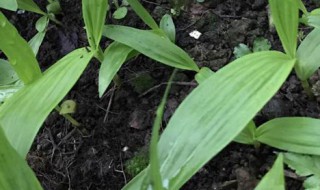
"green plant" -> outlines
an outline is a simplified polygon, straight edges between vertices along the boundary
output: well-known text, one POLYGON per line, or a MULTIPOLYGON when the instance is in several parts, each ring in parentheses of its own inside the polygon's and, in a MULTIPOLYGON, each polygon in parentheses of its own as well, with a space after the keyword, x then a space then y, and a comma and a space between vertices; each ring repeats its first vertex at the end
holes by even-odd
POLYGON ((29 167, 24 159, 20 157, 20 156, 16 151, 10 144, 7 139, 1 127, 0 128, 0 184, 0 188, 4 190, 27 189, 40 190, 42 189, 40 184, 37 180, 34 173, 29 167))
POLYGON ((251 53, 263 51, 267 51, 271 49, 271 45, 269 41, 266 39, 262 37, 261 37, 254 39, 252 50, 246 45, 242 43, 241 43, 237 46, 234 48, 234 52, 233 52, 236 58, 239 58, 251 53))
POLYGON ((122 1, 121 7, 119 4, 118 0, 113 0, 114 3, 116 7, 116 11, 114 12, 113 13, 113 18, 118 19, 122 19, 127 15, 128 9, 127 10, 128 2, 125 0, 126 1, 122 1))
MULTIPOLYGON (((102 63, 99 75, 99 95, 102 95, 124 62, 129 59, 141 53, 159 62, 179 69, 190 70, 197 72, 196 78, 200 85, 189 94, 173 115, 159 139, 159 133, 164 107, 170 87, 168 86, 158 109, 153 128, 150 149, 150 165, 132 180, 124 189, 178 189, 186 182, 207 162, 232 141, 242 136, 243 142, 249 142, 258 146, 258 141, 288 151, 300 153, 319 155, 319 147, 318 134, 319 120, 308 118, 279 118, 268 122, 256 129, 252 120, 256 114, 279 89, 296 64, 302 72, 311 68, 310 64, 301 65, 301 54, 308 53, 300 46, 300 55, 296 53, 298 24, 298 4, 293 0, 270 0, 271 12, 279 35, 286 53, 271 51, 256 52, 237 59, 215 73, 206 68, 199 69, 193 60, 184 51, 174 44, 174 28, 170 19, 165 18, 159 26, 137 0, 127 0, 131 7, 144 22, 149 26, 152 30, 142 30, 129 27, 113 25, 104 25, 108 6, 105 0, 83 0, 83 14, 90 47, 75 50, 63 58, 42 74, 32 50, 7 20, 0 12, 0 39, 0 48, 6 55, 13 68, 25 85, 0 106, 0 124, 11 146, 16 150, 20 157, 24 158, 30 147, 36 134, 49 113, 56 107, 75 83, 94 56, 102 63), (103 53, 100 43, 102 34, 115 41, 103 53), (17 54, 10 46, 12 41, 17 42, 13 45, 23 50, 17 54), (289 139, 283 138, 285 133, 291 134, 289 139)), ((281 153, 274 166, 256 189, 265 189, 269 182, 276 178, 275 188, 284 189, 282 162, 281 153)), ((169 81, 172 81, 173 74, 169 81)), ((13 176, 17 174, 7 174, 13 176)))
MULTIPOLYGON (((178 189, 199 169, 212 157, 236 137, 239 132, 247 125, 257 112, 277 90, 284 81, 297 62, 296 52, 298 24, 298 7, 289 0, 284 1, 270 0, 271 10, 276 27, 285 50, 286 54, 270 51, 255 53, 240 58, 212 75, 202 69, 202 74, 197 75, 201 82, 199 86, 183 101, 168 124, 159 141, 158 148, 160 167, 161 184, 168 189, 178 189)), ((281 118, 269 122, 259 128, 260 136, 256 137, 255 124, 248 125, 248 133, 242 136, 255 137, 256 139, 250 138, 251 142, 255 143, 257 139, 272 146, 291 151, 319 155, 318 149, 319 144, 317 131, 319 120, 308 118, 281 118), (289 139, 284 137, 284 132, 290 134, 289 139)), ((136 189, 150 187, 155 188, 155 183, 144 184, 150 169, 148 168, 123 189, 136 189)), ((283 175, 280 171, 283 157, 279 157, 274 167, 265 178, 281 179, 278 184, 277 189, 284 189, 283 175)), ((256 189, 267 189, 271 186, 263 181, 256 189)))
MULTIPOLYGON (((31 48, 28 44, 18 33, 0 11, 0 37, 4 39, 0 41, 0 48, 7 57, 11 65, 24 85, 1 105, 0 110, 0 121, 6 137, 10 143, 22 158, 25 157, 39 129, 49 113, 55 108, 61 112, 61 108, 57 106, 78 79, 88 64, 90 60, 94 57, 101 61, 106 60, 99 45, 103 29, 104 21, 108 6, 105 0, 94 1, 88 0, 83 0, 83 12, 90 48, 82 48, 75 50, 56 63, 43 73, 40 71, 39 65, 31 48), (22 50, 19 53, 14 50, 18 48, 22 50), (20 129, 23 125, 23 130, 20 129)), ((168 40, 164 32, 160 29, 155 33, 149 31, 150 36, 155 38, 155 42, 164 43, 161 54, 153 52, 147 54, 166 64, 188 69, 198 69, 190 57, 175 45, 168 40), (178 53, 172 55, 169 51, 165 51, 164 46, 178 53), (182 57, 175 58, 179 53, 183 52, 182 57)), ((151 45, 149 48, 155 47, 159 44, 146 44, 144 47, 151 45)), ((134 52, 129 57, 138 54, 131 49, 130 52, 134 52)), ((121 50, 126 45, 119 44, 121 50)), ((142 36, 137 33, 137 38, 142 38, 142 36)), ((39 28, 43 29, 43 24, 40 24, 39 28)), ((108 58, 110 51, 106 51, 108 58)), ((116 42, 110 47, 115 47, 116 42)), ((137 7, 142 6, 138 3, 137 7)))
POLYGON ((271 189, 278 190, 284 190, 285 188, 284 176, 283 161, 283 155, 281 154, 279 154, 273 166, 270 170, 262 179, 258 185, 255 189, 256 190, 267 190, 271 189))
POLYGON ((319 168, 320 160, 319 156, 313 156, 305 155, 290 153, 285 153, 284 156, 284 161, 291 169, 295 170, 298 175, 306 178, 304 181, 303 185, 306 190, 314 190, 319 189, 320 185, 320 177, 319 168))
POLYGON ((51 20, 61 26, 61 22, 56 19, 55 15, 59 14, 61 13, 61 9, 60 4, 58 0, 48 0, 48 4, 46 8, 47 12, 42 11, 36 3, 32 0, 5 0, 0 2, 0 8, 9 9, 7 10, 15 11, 19 8, 20 9, 26 10, 32 12, 42 15, 38 20, 35 27, 38 32, 31 40, 30 38, 29 44, 31 47, 35 55, 37 55, 40 45, 41 45, 46 33, 47 27, 50 19, 51 20))

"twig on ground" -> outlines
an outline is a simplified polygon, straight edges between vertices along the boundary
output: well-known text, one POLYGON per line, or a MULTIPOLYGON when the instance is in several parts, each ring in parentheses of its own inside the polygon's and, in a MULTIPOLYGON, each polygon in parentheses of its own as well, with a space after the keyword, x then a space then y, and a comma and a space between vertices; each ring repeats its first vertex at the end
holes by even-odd
POLYGON ((142 0, 142 1, 147 3, 152 4, 159 6, 162 4, 158 3, 157 3, 146 0, 142 0))
POLYGON ((119 173, 123 173, 121 174, 123 175, 125 184, 127 184, 127 179, 124 171, 122 159, 121 152, 120 154, 120 158, 121 166, 121 170, 117 170, 115 167, 114 170, 115 171, 119 173))
MULTIPOLYGON (((164 82, 162 83, 161 83, 153 87, 142 93, 139 97, 142 97, 151 92, 164 85, 167 85, 168 83, 169 82, 164 82)), ((193 82, 172 82, 172 85, 188 86, 197 86, 197 83, 193 82)))

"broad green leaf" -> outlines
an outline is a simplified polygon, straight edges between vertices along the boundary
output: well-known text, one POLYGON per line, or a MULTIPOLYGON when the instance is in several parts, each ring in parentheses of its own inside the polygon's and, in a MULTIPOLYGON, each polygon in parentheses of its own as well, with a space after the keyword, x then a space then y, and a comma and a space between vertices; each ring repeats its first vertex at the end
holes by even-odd
MULTIPOLYGON (((173 190, 178 189, 187 181, 213 157, 231 142, 244 128, 256 114, 278 90, 289 74, 293 67, 295 61, 280 52, 258 52, 236 60, 223 68, 202 83, 188 95, 175 112, 164 131, 158 144, 161 176, 163 180, 169 184, 169 189, 173 190)), ((124 188, 126 190, 133 190, 140 189, 145 173, 137 177, 124 188)))
POLYGON ((306 190, 316 190, 320 188, 320 157, 318 156, 311 156, 292 153, 285 153, 284 156, 284 161, 291 169, 295 170, 298 175, 300 176, 307 177, 303 184, 306 190))
POLYGON ((18 5, 16 0, 1 0, 0 3, 0 8, 2 8, 7 9, 12 11, 16 11, 18 7, 18 5))
POLYGON ((37 13, 42 15, 46 15, 46 13, 42 11, 36 3, 32 0, 17 0, 19 10, 20 9, 21 9, 32 12, 37 13))
POLYGON ((250 121, 248 125, 245 128, 234 140, 234 141, 239 143, 246 144, 254 145, 256 142, 256 126, 254 122, 255 121, 250 121))
POLYGON ((126 16, 128 11, 127 7, 119 7, 113 14, 113 18, 118 19, 122 19, 126 16))
POLYGON ((273 19, 275 26, 281 41, 284 49, 287 54, 293 58, 295 58, 297 45, 298 24, 299 22, 299 11, 298 7, 295 2, 297 0, 269 0, 271 15, 273 19))
POLYGON ((9 85, 1 86, 0 87, 0 104, 1 104, 14 94, 24 86, 22 82, 18 80, 18 81, 9 85))
POLYGON ((295 69, 298 76, 301 80, 306 80, 313 75, 313 74, 320 66, 320 61, 319 63, 320 55, 319 53, 320 49, 320 29, 314 29, 311 33, 310 32, 304 40, 303 40, 298 49, 297 53, 297 57, 298 61, 297 61, 295 69))
POLYGON ((162 18, 160 22, 160 27, 166 34, 170 40, 174 43, 175 43, 176 39, 176 30, 175 25, 171 16, 172 15, 166 14, 162 17, 162 18))
POLYGON ((233 54, 234 54, 236 58, 240 58, 244 56, 252 53, 252 52, 248 46, 242 43, 239 44, 239 45, 234 48, 233 54))
POLYGON ((2 50, 7 57, 8 57, 9 61, 21 80, 26 84, 28 84, 41 77, 41 71, 37 61, 31 49, 28 44, 19 34, 15 27, 8 21, 4 15, 0 11, 0 50, 2 50))
POLYGON ((199 71, 199 69, 194 61, 190 58, 188 54, 180 48, 171 42, 167 37, 161 36, 156 33, 152 31, 146 31, 124 26, 110 25, 106 25, 105 29, 103 34, 107 37, 113 40, 121 43, 126 45, 155 60, 167 65, 181 69, 199 71))
POLYGON ((145 8, 143 7, 139 1, 140 0, 127 0, 127 1, 138 16, 142 19, 144 23, 150 27, 150 28, 154 30, 158 30, 159 28, 159 27, 155 21, 145 8))
POLYGON ((117 42, 113 42, 106 50, 104 54, 104 59, 101 65, 99 72, 99 95, 101 98, 105 91, 108 87, 116 74, 127 59, 130 53, 134 51, 133 49, 123 44, 117 42))
POLYGON ((85 21, 85 26, 89 43, 91 48, 93 48, 93 50, 98 50, 100 41, 102 36, 102 33, 105 22, 108 6, 108 1, 104 0, 82 0, 82 8, 84 23, 85 21))
POLYGON ((7 85, 11 84, 11 83, 15 82, 19 79, 16 73, 10 64, 10 63, 2 59, 0 59, 0 72, 1 70, 0 77, 0 86, 7 85))
POLYGON ((65 96, 76 82, 86 67, 92 57, 92 53, 88 53, 85 48, 81 48, 74 51, 63 58, 47 70, 41 78, 26 86, 11 97, 0 107, 0 122, 9 141, 12 145, 22 157, 25 157, 39 129, 49 114, 65 96))
POLYGON ((202 83, 213 75, 214 73, 210 68, 204 67, 202 68, 201 68, 199 72, 195 75, 195 80, 198 81, 196 82, 200 84, 202 83))
POLYGON ((320 133, 320 120, 316 119, 300 117, 291 117, 287 118, 285 117, 283 118, 278 118, 265 123, 257 129, 257 140, 260 142, 276 148, 293 152, 298 153, 316 155, 320 155, 320 143, 319 139, 320 133))
POLYGON ((255 189, 256 190, 284 190, 286 189, 285 186, 284 171, 283 166, 283 156, 284 155, 280 154, 275 162, 273 166, 270 170, 262 179, 258 185, 255 189))
POLYGON ((28 165, 26 161, 14 150, 8 141, 1 127, 0 128, 0 190, 24 190, 22 189, 30 190, 42 190, 41 186, 35 175, 28 165))

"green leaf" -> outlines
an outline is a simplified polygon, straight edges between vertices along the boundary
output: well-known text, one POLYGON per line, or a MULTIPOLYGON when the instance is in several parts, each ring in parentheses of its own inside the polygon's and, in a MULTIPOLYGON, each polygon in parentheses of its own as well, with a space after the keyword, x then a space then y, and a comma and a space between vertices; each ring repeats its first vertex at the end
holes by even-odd
POLYGON ((304 182, 303 185, 305 189, 306 190, 319 190, 320 188, 320 177, 316 176, 310 176, 312 177, 308 177, 304 182))
POLYGON ((49 13, 56 14, 54 15, 59 14, 60 14, 62 10, 60 4, 59 0, 55 0, 53 1, 46 6, 47 12, 49 13))
POLYGON ((126 45, 155 60, 167 65, 181 69, 199 71, 199 69, 194 61, 190 58, 188 54, 165 37, 157 34, 155 32, 142 30, 124 26, 110 25, 106 25, 105 29, 103 34, 107 37, 111 39, 126 45))
POLYGON ((16 11, 18 7, 18 5, 16 0, 1 0, 0 3, 0 8, 2 8, 7 9, 12 11, 16 11))
POLYGON ((255 121, 250 121, 248 125, 245 128, 234 140, 234 141, 239 143, 252 145, 256 144, 256 126, 254 122, 255 121))
POLYGON ((299 20, 299 10, 296 4, 296 0, 269 0, 271 15, 273 19, 276 28, 284 49, 287 54, 293 58, 295 58, 297 45, 298 26, 299 20))
POLYGON ((234 48, 233 54, 234 54, 236 58, 240 58, 244 56, 252 53, 252 52, 248 46, 242 43, 239 44, 239 45, 234 48))
POLYGON ((255 189, 256 190, 285 190, 285 183, 283 165, 283 156, 284 155, 280 154, 279 155, 273 166, 270 170, 262 179, 258 185, 255 189))
POLYGON ((127 59, 130 53, 134 51, 133 49, 123 44, 116 42, 114 42, 110 45, 109 45, 104 54, 104 59, 101 65, 99 72, 99 97, 103 97, 102 96, 121 67, 127 59))
POLYGON ((306 25, 314 27, 319 29, 320 27, 320 8, 316 8, 318 9, 315 9, 309 13, 308 12, 303 15, 302 16, 300 20, 300 22, 306 25))
POLYGON ((18 81, 9 85, 1 86, 0 87, 0 104, 1 104, 14 94, 24 86, 22 82, 18 80, 18 81))
POLYGON ((86 31, 90 46, 94 50, 98 50, 100 41, 102 36, 103 27, 104 25, 108 7, 108 1, 104 0, 82 0, 82 7, 83 17, 85 24, 86 31))
POLYGON ((43 190, 39 182, 25 160, 14 150, 8 141, 1 127, 0 128, 0 190, 18 190, 22 189, 43 190))
POLYGON ((300 117, 287 117, 274 119, 264 124, 257 129, 257 140, 260 142, 276 148, 297 153, 316 155, 320 155, 320 143, 319 139, 320 133, 320 120, 316 119, 300 117))
POLYGON ((61 104, 59 114, 61 115, 68 114, 72 114, 76 112, 76 109, 77 105, 75 101, 73 100, 67 100, 65 101, 61 104))
POLYGON ((28 42, 33 51, 35 56, 37 55, 40 47, 43 41, 46 34, 46 29, 48 25, 49 21, 49 18, 46 16, 44 16, 37 20, 36 24, 36 28, 38 32, 32 39, 28 42))
POLYGON ((49 18, 47 16, 43 16, 37 20, 36 24, 36 28, 38 32, 43 32, 45 31, 47 27, 49 22, 49 18))
POLYGON ((65 96, 76 82, 86 67, 92 57, 92 53, 88 53, 85 48, 78 49, 69 54, 56 63, 46 71, 45 71, 43 76, 39 79, 20 90, 4 103, 0 108, 0 122, 9 141, 12 145, 22 157, 25 157, 39 129, 49 114, 65 96))
POLYGON ((21 9, 32 12, 37 13, 42 15, 46 15, 46 13, 41 10, 36 3, 32 0, 17 0, 19 10, 20 9, 21 9))
POLYGON ((166 34, 170 40, 174 43, 175 43, 176 39, 176 29, 172 18, 171 15, 167 14, 165 14, 162 18, 160 22, 160 27, 166 34))
POLYGON ((260 38, 256 38, 254 41, 253 46, 253 52, 268 51, 271 49, 271 45, 269 41, 269 40, 266 39, 262 37, 258 37, 260 38))
MULTIPOLYGON (((258 52, 236 60, 223 68, 202 83, 188 95, 175 112, 164 131, 158 144, 159 155, 161 174, 163 180, 169 183, 169 189, 178 189, 187 181, 213 157, 225 147, 239 134, 255 115, 277 91, 286 79, 293 67, 295 60, 290 59, 288 56, 278 52, 258 52)), ((133 190, 140 189, 145 173, 143 173, 135 178, 123 189, 128 190, 133 190)))
POLYGON ((144 8, 138 0, 127 0, 127 1, 135 12, 141 18, 145 24, 149 26, 150 28, 154 30, 158 30, 159 28, 159 27, 155 21, 145 8, 144 8))
POLYGON ((46 34, 45 30, 44 32, 39 32, 28 42, 30 46, 31 47, 33 52, 35 56, 37 55, 40 47, 46 34))
POLYGON ((316 190, 320 188, 320 157, 318 156, 311 156, 292 153, 285 153, 284 156, 284 161, 291 169, 295 170, 298 175, 301 176, 308 177, 304 182, 304 187, 308 190, 316 190))
POLYGON ((316 14, 316 15, 311 14, 307 16, 307 25, 314 27, 318 29, 320 28, 320 14, 316 14))
POLYGON ((195 80, 198 81, 196 82, 200 84, 202 83, 213 75, 214 73, 210 68, 204 67, 202 68, 201 68, 199 72, 195 75, 195 80))
POLYGON ((299 9, 304 13, 302 14, 308 14, 308 12, 303 2, 301 1, 303 0, 296 0, 297 5, 299 9))
POLYGON ((168 187, 163 187, 162 178, 161 179, 160 168, 158 151, 159 131, 161 128, 162 124, 162 120, 165 107, 169 94, 171 88, 172 82, 177 72, 177 69, 175 69, 170 77, 169 81, 162 99, 160 104, 156 112, 156 116, 153 127, 152 132, 152 134, 150 146, 150 176, 151 182, 150 180, 149 185, 154 184, 152 185, 155 189, 159 190, 168 189, 168 187))
POLYGON ((117 9, 113 14, 113 18, 116 19, 122 19, 127 15, 128 9, 125 7, 121 7, 117 9))
POLYGON ((319 53, 320 49, 320 45, 319 47, 320 41, 320 29, 314 29, 311 33, 310 32, 304 40, 303 40, 298 49, 297 53, 297 57, 298 61, 297 61, 295 69, 298 76, 301 80, 306 80, 313 75, 313 74, 320 66, 320 61, 319 63, 320 55, 319 53))
POLYGON ((0 11, 0 48, 8 58, 11 64, 21 80, 26 84, 28 84, 42 76, 41 75, 41 71, 37 61, 31 49, 28 44, 19 34, 15 27, 8 21, 4 15, 0 11))
POLYGON ((0 86, 7 85, 8 85, 15 82, 19 79, 16 73, 10 64, 10 63, 4 60, 0 59, 0 72, 1 70, 0 79, 0 86))

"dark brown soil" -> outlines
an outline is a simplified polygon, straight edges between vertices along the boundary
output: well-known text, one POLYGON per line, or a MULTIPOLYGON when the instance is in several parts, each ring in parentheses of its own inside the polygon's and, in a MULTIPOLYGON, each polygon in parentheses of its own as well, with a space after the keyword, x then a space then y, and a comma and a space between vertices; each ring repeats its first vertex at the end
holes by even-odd
MULTIPOLYGON (((157 85, 167 81, 173 69, 141 56, 124 65, 119 73, 123 83, 120 88, 111 87, 103 98, 98 97, 97 81, 99 65, 98 61, 92 61, 80 79, 65 99, 74 99, 78 105, 78 109, 74 116, 79 122, 83 123, 89 134, 83 134, 71 126, 69 122, 54 112, 49 117, 40 131, 28 156, 28 161, 46 190, 62 190, 66 189, 85 190, 107 189, 114 190, 120 189, 133 177, 124 172, 124 163, 147 146, 150 138, 150 134, 155 111, 164 91, 165 85, 157 85), (145 74, 152 77, 152 84, 145 89, 137 90, 133 84, 136 79, 145 74), (154 86, 158 86, 144 95, 143 92, 154 86)), ((204 5, 191 5, 187 11, 183 11, 180 16, 174 19, 177 29, 177 44, 189 53, 195 60, 199 66, 207 66, 214 70, 219 69, 234 59, 233 54, 233 48, 240 43, 251 44, 256 37, 263 36, 271 41, 273 49, 281 50, 281 45, 275 32, 269 30, 266 0, 228 0, 224 1, 208 0, 204 5), (187 34, 195 29, 203 33, 202 37, 198 40, 192 38, 187 34)), ((187 190, 230 189, 247 190, 252 189, 258 181, 270 168, 275 158, 274 149, 264 146, 257 151, 253 147, 232 143, 197 173, 182 189, 187 190)), ((43 71, 72 50, 87 45, 87 41, 81 14, 81 0, 61 0, 63 15, 58 16, 64 26, 58 26, 51 23, 47 34, 38 56, 43 71)), ((256 122, 260 124, 273 118, 283 116, 307 116, 319 118, 320 109, 317 101, 309 101, 293 73, 277 94, 256 117, 256 122)), ((174 85, 169 98, 164 121, 167 122, 177 106, 194 87, 194 73, 180 71, 175 81, 186 82, 174 85)), ((8 17, 26 39, 30 39, 35 33, 34 25, 39 16, 31 13, 17 14, 5 12, 8 17)), ((144 4, 158 21, 166 13, 170 12, 170 7, 166 0, 158 0, 152 3, 145 1, 144 4)), ((125 20, 120 22, 108 18, 108 23, 122 24, 142 28, 146 28, 141 20, 131 11, 125 20)), ((302 189, 302 182, 288 178, 287 183, 288 189, 302 189)), ((110 42, 104 39, 101 45, 105 48, 110 42)), ((39 3, 43 8, 46 1, 42 0, 39 3)), ((313 79, 314 83, 319 78, 317 73, 313 79)), ((314 6, 313 2, 308 2, 308 6, 314 6)))

